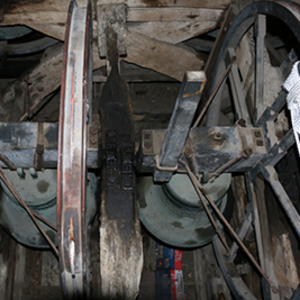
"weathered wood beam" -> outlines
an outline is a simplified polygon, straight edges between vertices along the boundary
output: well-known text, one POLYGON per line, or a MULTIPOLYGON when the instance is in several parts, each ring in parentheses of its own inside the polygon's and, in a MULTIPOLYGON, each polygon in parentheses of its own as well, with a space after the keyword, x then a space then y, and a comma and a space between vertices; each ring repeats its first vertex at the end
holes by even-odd
MULTIPOLYGON (((31 106, 47 96, 57 89, 61 84, 63 45, 56 45, 49 49, 47 56, 34 68, 10 84, 0 92, 0 117, 2 121, 18 121, 24 112, 24 106, 27 89, 27 80, 28 82, 28 96, 31 106)), ((166 75, 179 81, 181 81, 186 70, 199 70, 204 62, 194 53, 180 47, 158 41, 136 33, 127 32, 127 38, 128 56, 122 59, 128 62, 133 63, 166 75)), ((94 69, 100 68, 106 65, 106 60, 100 60, 97 47, 95 45, 93 54, 94 58, 94 69)))
POLYGON ((172 44, 177 44, 181 42, 199 35, 213 30, 219 26, 219 20, 215 21, 181 21, 159 22, 133 22, 127 23, 128 28, 131 32, 135 32, 153 38, 157 40, 166 42, 172 44))
MULTIPOLYGON (((43 99, 48 95, 58 89, 61 84, 63 49, 63 44, 56 45, 47 49, 44 57, 38 65, 24 74, 16 80, 8 84, 0 93, 0 117, 2 121, 18 121, 24 112, 24 105, 26 97, 26 93, 28 93, 28 97, 29 105, 31 106, 43 99), (28 87, 26 86, 28 81, 28 87)), ((105 61, 100 60, 97 52, 93 54, 95 58, 94 63, 94 68, 97 69, 105 65, 105 61)))
POLYGON ((27 91, 28 88, 29 102, 32 104, 45 97, 49 94, 54 91, 60 86, 61 82, 63 47, 63 45, 58 45, 51 48, 53 49, 52 53, 34 68, 13 82, 8 84, 7 87, 2 90, 0 94, 0 116, 2 121, 18 121, 24 112, 25 102, 27 91))
MULTIPOLYGON (((219 8, 215 8, 214 1, 209 6, 209 1, 187 1, 186 7, 184 1, 179 4, 174 4, 173 1, 163 1, 158 5, 157 1, 145 4, 146 1, 133 1, 129 0, 124 3, 128 5, 127 14, 127 25, 130 30, 140 33, 159 40, 174 44, 212 30, 217 28, 223 17, 225 7, 219 8), (192 3, 196 5, 193 7, 187 7, 192 3), (139 3, 144 8, 137 8, 139 3)), ((2 26, 22 24, 41 32, 47 35, 63 41, 64 40, 65 24, 67 14, 68 0, 58 1, 45 0, 39 3, 24 1, 18 1, 18 5, 12 4, 7 4, 3 21, 0 25, 2 26)), ((94 38, 97 38, 97 23, 95 19, 93 26, 94 30, 94 38)), ((98 0, 97 6, 109 1, 103 0, 98 0)), ((87 0, 80 0, 79 5, 84 3, 87 0)), ((229 0, 222 0, 227 3, 229 0)), ((123 3, 125 1, 117 1, 123 3)))
MULTIPOLYGON (((171 0, 115 0, 114 3, 125 3, 130 7, 189 7, 198 8, 198 7, 202 8, 225 9, 229 6, 228 5, 233 1, 229 0, 216 0, 212 1, 208 0, 175 0, 177 1, 171 0)), ((110 0, 98 0, 98 3, 107 4, 113 2, 110 0)))
POLYGON ((151 69, 175 79, 182 81, 184 73, 186 70, 195 71, 200 70, 204 62, 194 53, 180 47, 155 40, 140 34, 127 31, 127 51, 128 55, 123 60, 146 68, 151 69))
MULTIPOLYGON (((105 4, 110 4, 125 3, 128 7, 132 8, 143 7, 178 7, 204 8, 217 9, 227 9, 230 4, 231 4, 232 0, 213 0, 215 1, 207 0, 144 0, 117 0, 113 1, 109 0, 97 0, 98 5, 105 4)), ((30 11, 34 8, 35 10, 54 11, 67 11, 69 4, 69 0, 50 0, 36 1, 21 0, 17 1, 7 1, 5 4, 5 14, 10 13, 15 13, 19 12, 30 11)), ((86 4, 87 0, 77 0, 79 6, 82 6, 86 4)))
POLYGON ((170 21, 188 21, 192 20, 205 21, 217 21, 224 11, 220 9, 194 8, 175 8, 161 7, 159 8, 128 8, 127 17, 127 22, 142 22, 157 21, 161 22, 170 21))

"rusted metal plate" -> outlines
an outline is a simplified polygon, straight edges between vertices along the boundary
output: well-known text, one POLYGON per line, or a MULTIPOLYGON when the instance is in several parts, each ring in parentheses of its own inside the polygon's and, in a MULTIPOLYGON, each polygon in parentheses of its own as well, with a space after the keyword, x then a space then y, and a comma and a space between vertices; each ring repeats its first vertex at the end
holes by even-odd
POLYGON ((91 45, 91 3, 88 1, 88 7, 79 8, 75 1, 71 1, 67 23, 63 66, 63 75, 61 99, 59 133, 57 203, 57 211, 60 263, 62 275, 62 282, 64 293, 67 298, 88 297, 90 292, 90 273, 88 268, 87 226, 85 222, 86 192, 86 128, 88 120, 90 93, 89 89, 91 85, 89 83, 92 79, 90 75, 91 61, 90 49, 91 45))

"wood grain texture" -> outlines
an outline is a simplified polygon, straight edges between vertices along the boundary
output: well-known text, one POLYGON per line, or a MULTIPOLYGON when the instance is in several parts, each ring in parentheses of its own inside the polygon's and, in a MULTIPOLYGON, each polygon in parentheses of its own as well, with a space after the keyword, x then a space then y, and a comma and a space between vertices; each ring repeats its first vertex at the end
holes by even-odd
MULTIPOLYGON (((125 3, 130 7, 190 7, 199 8, 197 7, 203 8, 226 9, 228 6, 232 1, 230 0, 216 0, 212 1, 206 0, 175 0, 177 1, 171 0, 117 0, 113 2, 120 3, 125 3)), ((109 0, 98 0, 99 5, 100 4, 110 3, 113 1, 109 0)))
POLYGON ((124 60, 128 62, 136 64, 146 68, 152 69, 160 73, 164 74, 180 81, 182 81, 185 71, 191 70, 195 71, 200 70, 204 62, 194 53, 180 47, 154 40, 143 35, 128 31, 127 36, 127 44, 128 56, 124 60))
POLYGON ((177 44, 181 42, 199 35, 207 32, 213 30, 219 26, 219 21, 171 21, 169 22, 143 22, 127 23, 128 29, 132 32, 140 33, 154 39, 172 44, 177 44))
POLYGON ((223 11, 223 10, 219 9, 197 8, 174 8, 162 7, 160 8, 135 8, 137 9, 131 8, 128 9, 127 20, 129 22, 136 22, 161 21, 159 22, 168 21, 188 21, 192 20, 205 21, 215 21, 219 18, 223 11))

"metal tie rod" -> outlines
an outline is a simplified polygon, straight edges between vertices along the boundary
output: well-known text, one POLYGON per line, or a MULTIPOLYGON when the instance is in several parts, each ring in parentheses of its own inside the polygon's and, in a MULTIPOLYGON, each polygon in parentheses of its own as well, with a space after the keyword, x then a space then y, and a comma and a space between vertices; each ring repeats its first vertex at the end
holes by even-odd
POLYGON ((199 181, 197 181, 195 176, 191 171, 188 166, 181 160, 179 160, 179 164, 180 162, 186 168, 189 173, 190 177, 193 178, 192 182, 194 186, 202 192, 207 200, 218 216, 225 225, 229 231, 233 236, 239 245, 244 251, 256 268, 259 272, 265 279, 268 283, 274 293, 278 293, 278 290, 274 284, 267 276, 262 269, 255 259, 241 240, 236 233, 229 223, 215 204, 203 188, 199 181))

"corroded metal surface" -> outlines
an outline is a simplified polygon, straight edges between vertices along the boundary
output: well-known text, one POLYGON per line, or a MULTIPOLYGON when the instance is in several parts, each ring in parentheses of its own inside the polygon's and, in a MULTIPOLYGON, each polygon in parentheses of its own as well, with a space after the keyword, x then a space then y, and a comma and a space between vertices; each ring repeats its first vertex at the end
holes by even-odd
POLYGON ((87 228, 85 212, 86 206, 86 129, 90 104, 89 79, 91 64, 90 54, 91 40, 91 3, 89 2, 87 8, 79 8, 75 1, 71 1, 67 23, 64 56, 64 63, 60 113, 59 136, 57 192, 57 217, 59 237, 58 241, 62 276, 62 282, 64 293, 67 298, 83 297, 88 298, 90 291, 90 274, 88 265, 87 228))

